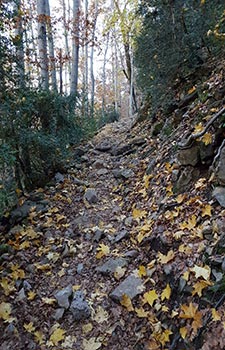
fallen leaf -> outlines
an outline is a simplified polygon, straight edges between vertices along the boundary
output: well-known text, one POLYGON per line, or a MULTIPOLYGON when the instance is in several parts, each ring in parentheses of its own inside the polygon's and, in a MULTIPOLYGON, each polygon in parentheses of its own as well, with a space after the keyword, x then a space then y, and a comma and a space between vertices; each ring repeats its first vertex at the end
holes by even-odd
POLYGON ((146 210, 142 210, 140 209, 134 208, 132 212, 132 214, 133 218, 138 220, 143 218, 147 215, 147 211, 146 210))
POLYGON ((52 305, 56 302, 56 299, 52 298, 44 297, 41 299, 45 304, 52 305))
POLYGON ((144 304, 147 303, 151 306, 153 305, 154 301, 158 299, 158 295, 155 290, 151 290, 151 291, 144 293, 143 298, 143 302, 144 304))
POLYGON ((4 277, 1 279, 1 283, 0 284, 4 291, 4 294, 7 296, 14 291, 15 291, 15 289, 14 282, 9 280, 8 278, 4 277))
POLYGON ((179 331, 180 331, 180 334, 183 339, 185 339, 187 335, 188 330, 187 329, 186 327, 181 327, 179 331))
POLYGON ((124 294, 123 294, 121 299, 120 302, 122 306, 126 307, 126 308, 129 312, 134 311, 134 310, 131 299, 130 299, 128 295, 124 294))
POLYGON ((145 266, 141 265, 140 265, 138 269, 138 276, 140 277, 144 276, 142 277, 145 277, 147 273, 146 274, 146 270, 145 266))
POLYGON ((196 295, 197 293, 200 298, 202 295, 202 291, 207 287, 212 285, 213 283, 210 282, 206 280, 202 280, 197 282, 193 285, 194 290, 192 292, 192 296, 196 295))
POLYGON ((202 210, 202 217, 208 216, 211 217, 212 215, 211 210, 212 212, 212 206, 208 204, 200 210, 202 210))
POLYGON ((212 135, 211 133, 205 133, 203 137, 202 136, 201 141, 206 145, 207 145, 211 144, 213 140, 212 135))
POLYGON ((1 318, 6 321, 8 321, 9 317, 10 319, 11 309, 11 305, 10 303, 2 302, 0 305, 0 318, 1 318))
POLYGON ((83 350, 95 350, 99 349, 102 345, 102 343, 98 341, 98 339, 94 337, 93 337, 88 340, 84 339, 83 342, 83 350))
POLYGON ((108 312, 104 309, 102 308, 104 307, 99 306, 93 318, 93 320, 100 324, 101 323, 102 323, 108 320, 109 316, 108 312))
POLYGON ((214 321, 220 321, 221 319, 221 317, 217 310, 214 308, 211 309, 212 315, 213 322, 214 321))
POLYGON ((37 294, 34 292, 33 291, 29 291, 28 294, 28 300, 32 300, 30 301, 34 300, 34 299, 37 294))
POLYGON ((165 289, 164 289, 161 295, 161 300, 163 301, 165 299, 169 300, 171 295, 171 289, 169 284, 168 283, 165 289))
POLYGON ((52 334, 51 334, 50 338, 50 342, 57 346, 60 341, 64 340, 66 331, 65 330, 60 328, 56 328, 52 334))
POLYGON ((149 313, 150 312, 145 311, 142 307, 140 308, 135 308, 135 311, 138 317, 140 318, 144 318, 148 317, 149 313))
POLYGON ((31 323, 25 324, 23 326, 24 328, 27 332, 32 333, 36 330, 35 329, 33 322, 29 322, 31 323))
POLYGON ((159 262, 162 264, 166 264, 170 261, 174 259, 175 255, 174 251, 172 250, 171 250, 166 254, 168 255, 163 255, 163 254, 159 252, 158 255, 159 262))
POLYGON ((44 334, 39 331, 35 331, 34 333, 35 339, 38 343, 40 345, 44 344, 45 340, 44 334))
POLYGON ((118 266, 115 271, 114 273, 114 277, 118 280, 120 280, 124 275, 126 271, 126 268, 125 267, 123 268, 119 266, 118 266))
POLYGON ((84 334, 90 333, 92 331, 93 327, 92 323, 87 323, 89 324, 86 324, 82 326, 82 330, 84 334))
POLYGON ((98 253, 96 254, 96 258, 99 259, 100 259, 105 256, 109 254, 110 252, 110 248, 106 245, 103 243, 101 243, 97 249, 98 253))
POLYGON ((202 267, 195 265, 194 268, 191 268, 190 271, 195 273, 195 277, 198 279, 199 277, 203 277, 205 280, 209 280, 211 272, 211 268, 207 265, 204 266, 206 267, 202 267))

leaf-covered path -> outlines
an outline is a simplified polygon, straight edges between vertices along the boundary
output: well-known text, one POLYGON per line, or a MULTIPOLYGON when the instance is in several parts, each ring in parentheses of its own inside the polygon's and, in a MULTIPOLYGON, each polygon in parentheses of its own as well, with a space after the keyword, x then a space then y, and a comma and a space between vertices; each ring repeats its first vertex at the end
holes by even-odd
POLYGON ((209 198, 206 179, 200 178, 188 193, 174 194, 172 181, 178 168, 175 162, 169 162, 174 152, 173 146, 180 132, 179 127, 169 139, 161 140, 150 137, 150 123, 144 123, 132 128, 132 120, 125 119, 106 126, 87 144, 75 150, 74 163, 66 174, 56 174, 54 182, 44 189, 40 189, 19 200, 21 209, 29 200, 36 205, 31 206, 28 218, 14 225, 4 237, 5 251, 1 258, 1 300, 0 304, 1 330, 1 350, 16 349, 42 350, 49 349, 105 350, 212 349, 224 349, 225 341, 223 297, 213 289, 204 296, 204 292, 212 287, 219 272, 211 265, 222 265, 221 255, 215 258, 213 249, 218 242, 218 225, 225 227, 224 214, 220 206, 209 198), (202 334, 207 326, 210 336, 202 345, 202 334))

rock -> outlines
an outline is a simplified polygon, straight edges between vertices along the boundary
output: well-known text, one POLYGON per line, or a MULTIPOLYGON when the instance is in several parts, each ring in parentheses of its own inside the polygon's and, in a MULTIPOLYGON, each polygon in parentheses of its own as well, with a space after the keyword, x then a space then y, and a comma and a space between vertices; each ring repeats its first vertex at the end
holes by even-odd
POLYGON ((24 288, 21 288, 19 292, 18 291, 18 295, 16 299, 18 301, 22 301, 27 298, 26 297, 26 296, 24 288))
POLYGON ((84 155, 80 157, 80 160, 84 163, 88 163, 89 161, 89 157, 85 155, 84 155))
POLYGON ((120 232, 119 232, 113 240, 114 243, 117 243, 123 239, 128 237, 129 236, 129 232, 125 229, 124 229, 120 232))
POLYGON ((85 191, 84 198, 84 199, 88 201, 91 204, 97 203, 98 201, 98 197, 95 189, 93 188, 89 188, 85 191))
POLYGON ((102 265, 97 267, 96 270, 96 271, 106 275, 112 273, 114 273, 118 267, 123 267, 128 265, 128 261, 124 258, 115 258, 117 259, 110 258, 102 265))
POLYGON ((112 170, 112 172, 115 178, 120 179, 127 179, 133 176, 134 174, 134 172, 130 169, 116 169, 112 170))
POLYGON ((179 109, 183 108, 187 106, 195 100, 198 96, 198 92, 196 89, 194 92, 183 97, 183 99, 179 102, 178 107, 179 109))
POLYGON ((35 207, 35 211, 38 213, 42 213, 46 211, 47 210, 46 208, 48 204, 48 201, 39 201, 38 205, 36 202, 35 202, 28 200, 23 204, 23 205, 15 209, 11 212, 10 220, 10 224, 13 225, 14 225, 21 222, 26 218, 28 217, 30 212, 31 208, 35 207))
POLYGON ((127 155, 127 153, 131 153, 135 151, 136 150, 131 148, 131 144, 125 144, 127 145, 123 145, 119 147, 118 146, 114 146, 111 151, 110 153, 114 156, 122 155, 126 153, 127 155))
POLYGON ((100 160, 96 160, 93 164, 92 166, 94 167, 92 168, 99 169, 105 168, 105 164, 104 161, 100 160))
POLYGON ((55 175, 55 179, 56 183, 63 183, 65 178, 63 177, 65 176, 60 173, 58 171, 55 175))
POLYGON ((32 286, 31 285, 28 281, 24 280, 23 282, 23 286, 25 291, 29 291, 32 290, 32 286))
POLYGON ((223 147, 220 154, 217 170, 216 175, 218 181, 220 185, 225 185, 225 147, 223 147))
POLYGON ((176 191, 179 193, 184 192, 188 190, 192 184, 192 183, 198 179, 200 173, 198 169, 194 168, 191 166, 186 166, 181 172, 179 178, 177 182, 175 182, 176 191))
POLYGON ((54 314, 53 316, 53 320, 54 318, 57 322, 58 321, 63 317, 65 310, 65 308, 58 308, 59 309, 56 309, 54 314))
POLYGON ((128 217, 124 220, 124 224, 127 226, 131 226, 133 221, 133 217, 128 217))
POLYGON ((214 155, 214 148, 212 144, 206 145, 202 142, 199 143, 200 151, 200 155, 201 163, 203 164, 210 165, 212 162, 214 155))
POLYGON ((144 286, 142 282, 141 278, 137 277, 133 274, 132 274, 126 278, 123 282, 119 284, 119 286, 114 289, 109 295, 114 301, 119 302, 121 301, 123 295, 125 294, 131 299, 132 299, 138 295, 141 294, 144 289, 144 286))
POLYGON ((77 273, 80 274, 81 274, 84 268, 84 267, 83 263, 79 263, 77 266, 77 273))
POLYGON ((84 297, 84 295, 82 291, 76 291, 74 294, 73 300, 70 307, 70 311, 71 311, 75 320, 78 321, 86 319, 90 317, 91 315, 91 310, 87 302, 84 297))
POLYGON ((95 173, 99 176, 100 176, 108 174, 108 170, 106 169, 100 169, 95 173))
POLYGON ((180 149, 177 155, 177 159, 180 165, 187 166, 187 165, 196 166, 198 163, 200 159, 200 153, 199 146, 197 145, 193 145, 195 146, 185 149, 180 149))
POLYGON ((96 145, 95 149, 101 152, 106 152, 110 150, 112 146, 106 141, 101 142, 100 144, 96 145))
POLYGON ((72 296, 73 292, 72 286, 68 286, 55 294, 55 297, 57 301, 59 306, 65 309, 68 309, 70 305, 70 300, 72 296))
POLYGON ((86 150, 85 149, 81 147, 77 147, 74 152, 74 156, 76 157, 80 157, 83 156, 86 152, 86 150))
POLYGON ((104 239, 105 235, 104 231, 103 231, 99 229, 98 228, 95 232, 94 239, 94 241, 99 242, 103 237, 104 239))
POLYGON ((149 163, 146 170, 146 174, 148 175, 152 174, 152 173, 154 169, 156 164, 156 160, 154 159, 152 159, 149 163))
POLYGON ((89 183, 87 181, 81 180, 75 177, 73 179, 74 184, 78 185, 79 186, 87 186, 85 187, 89 186, 89 183))
POLYGON ((225 187, 216 187, 213 191, 212 196, 213 194, 213 196, 219 203, 224 209, 225 207, 225 187))
POLYGON ((125 258, 136 258, 138 255, 139 254, 137 250, 129 250, 131 251, 127 251, 124 255, 125 258))

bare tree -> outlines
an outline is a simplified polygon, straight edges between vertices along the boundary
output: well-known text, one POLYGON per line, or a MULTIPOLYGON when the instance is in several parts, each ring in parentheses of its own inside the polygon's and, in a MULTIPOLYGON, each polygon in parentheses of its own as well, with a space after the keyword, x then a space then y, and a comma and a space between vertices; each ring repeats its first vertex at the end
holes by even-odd
POLYGON ((48 40, 49 58, 49 62, 50 60, 49 67, 49 71, 51 79, 52 89, 57 92, 57 88, 56 69, 55 59, 54 42, 52 29, 51 16, 50 11, 49 0, 45 0, 46 10, 46 18, 47 36, 48 40))
POLYGON ((14 10, 15 14, 14 21, 14 42, 16 50, 17 64, 19 75, 19 81, 21 86, 23 86, 25 82, 25 72, 24 53, 23 32, 24 31, 23 26, 23 20, 21 14, 22 13, 21 8, 21 0, 18 0, 14 2, 14 10))
POLYGON ((37 4, 38 24, 38 40, 39 56, 39 60, 41 75, 41 79, 40 84, 43 89, 49 89, 49 84, 48 65, 48 61, 47 44, 46 23, 46 0, 37 0, 37 4))
POLYGON ((78 79, 79 56, 79 52, 80 26, 80 0, 73 0, 73 33, 72 54, 72 60, 71 81, 71 86, 70 91, 71 95, 76 95, 77 93, 78 79))

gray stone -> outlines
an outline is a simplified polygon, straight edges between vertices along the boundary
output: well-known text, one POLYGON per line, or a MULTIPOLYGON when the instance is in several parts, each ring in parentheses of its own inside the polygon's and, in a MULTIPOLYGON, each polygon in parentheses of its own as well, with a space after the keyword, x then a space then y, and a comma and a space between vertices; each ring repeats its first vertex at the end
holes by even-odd
POLYGON ((107 274, 114 273, 118 267, 123 267, 128 265, 128 261, 124 258, 120 258, 120 257, 115 259, 111 258, 109 259, 102 265, 97 267, 96 270, 97 271, 103 274, 107 274))
POLYGON ((93 164, 92 166, 96 169, 100 169, 105 168, 105 164, 104 161, 100 160, 96 160, 93 164))
POLYGON ((55 175, 55 179, 56 183, 63 183, 65 178, 63 177, 65 176, 60 173, 58 171, 55 175))
POLYGON ((19 292, 18 291, 18 295, 16 299, 18 301, 22 301, 27 298, 26 297, 26 296, 24 288, 21 288, 19 292))
POLYGON ((217 169, 216 176, 218 180, 219 184, 224 185, 225 185, 225 147, 223 147, 220 154, 218 165, 217 169))
POLYGON ((200 152, 199 147, 200 146, 196 145, 190 148, 179 150, 177 157, 178 162, 182 165, 186 166, 187 165, 196 166, 200 159, 200 152))
POLYGON ((106 141, 104 141, 94 147, 97 148, 95 149, 102 152, 106 152, 110 150, 112 146, 106 141))
POLYGON ((197 180, 199 176, 200 173, 198 169, 191 166, 187 166, 182 170, 178 180, 179 181, 175 182, 175 186, 178 193, 187 191, 189 189, 193 182, 197 180))
POLYGON ((116 243, 117 243, 123 239, 128 237, 129 236, 129 232, 127 230, 123 229, 122 231, 117 234, 113 241, 116 243))
POLYGON ((124 255, 125 258, 136 258, 138 255, 139 254, 137 250, 129 250, 131 251, 127 251, 124 255))
POLYGON ((213 195, 214 198, 218 201, 221 206, 225 208, 225 187, 216 187, 213 191, 212 195, 213 195))
POLYGON ((84 195, 84 199, 88 201, 91 204, 97 203, 98 201, 98 197, 95 189, 93 188, 88 188, 85 193, 84 195))
POLYGON ((63 317, 65 310, 64 308, 58 308, 57 310, 56 308, 54 315, 53 314, 53 319, 55 319, 57 321, 61 319, 63 317))
POLYGON ((103 231, 99 229, 98 228, 95 232, 94 239, 94 241, 99 242, 104 236, 105 238, 105 234, 104 231, 103 231))
POLYGON ((133 222, 133 217, 129 216, 131 217, 127 217, 124 221, 124 224, 127 226, 131 226, 133 222))
POLYGON ((81 180, 75 177, 74 176, 73 181, 74 183, 79 186, 89 186, 89 183, 87 181, 81 180))
POLYGON ((156 160, 154 159, 152 159, 149 163, 147 168, 146 171, 147 176, 148 175, 152 174, 152 173, 154 169, 156 164, 156 160))
POLYGON ((28 281, 24 280, 23 282, 23 286, 25 291, 29 291, 32 290, 32 286, 31 285, 28 281))
POLYGON ((84 268, 84 267, 83 263, 79 263, 77 266, 77 273, 80 274, 81 274, 84 268))
POLYGON ((90 317, 91 315, 91 310, 87 302, 84 297, 84 295, 82 291, 76 291, 74 294, 73 300, 70 307, 70 311, 71 311, 75 320, 78 321, 86 319, 90 317))
POLYGON ((73 291, 72 287, 71 285, 63 289, 55 294, 55 297, 57 301, 59 306, 63 308, 68 309, 70 305, 70 298, 72 297, 73 291))
POLYGON ((134 172, 130 169, 114 169, 112 172, 115 178, 120 179, 127 179, 133 176, 134 174, 134 172))
POLYGON ((106 169, 100 169, 95 173, 99 176, 100 176, 108 174, 108 170, 106 169))
POLYGON ((124 294, 128 296, 131 300, 132 299, 138 295, 141 294, 144 289, 144 286, 142 282, 141 278, 137 277, 133 274, 132 274, 129 276, 112 291, 109 296, 115 301, 120 302, 124 294))

